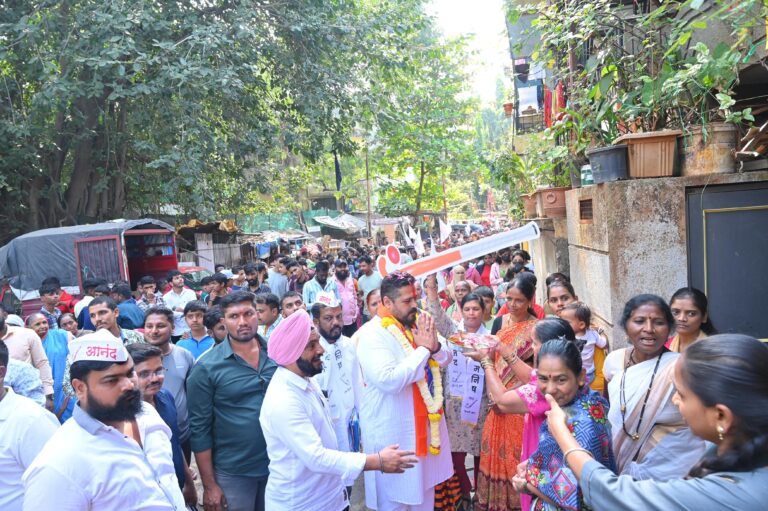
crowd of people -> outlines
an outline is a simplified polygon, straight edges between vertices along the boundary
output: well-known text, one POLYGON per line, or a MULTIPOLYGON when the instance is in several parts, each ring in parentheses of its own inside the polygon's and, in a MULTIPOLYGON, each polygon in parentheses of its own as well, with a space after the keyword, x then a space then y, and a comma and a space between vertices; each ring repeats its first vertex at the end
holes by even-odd
POLYGON ((580 300, 567 275, 555 273, 539 280, 527 251, 512 246, 419 280, 399 270, 382 277, 376 270, 377 247, 357 246, 331 255, 316 247, 218 271, 193 291, 175 269, 160 280, 144 275, 135 284, 86 280, 81 298, 67 295, 54 275, 40 285, 41 310, 24 318, 9 310, 0 311, 0 510, 177 510, 203 508, 207 511, 345 511, 362 474, 366 507, 383 511, 476 510, 760 509, 768 498, 768 347, 752 337, 717 333, 709 318, 706 294, 694 288, 679 289, 668 301, 650 293, 629 299, 618 322, 627 337, 610 341, 588 305, 580 300), (537 285, 547 299, 536 303, 537 285), (201 502, 194 481, 203 487, 201 502))

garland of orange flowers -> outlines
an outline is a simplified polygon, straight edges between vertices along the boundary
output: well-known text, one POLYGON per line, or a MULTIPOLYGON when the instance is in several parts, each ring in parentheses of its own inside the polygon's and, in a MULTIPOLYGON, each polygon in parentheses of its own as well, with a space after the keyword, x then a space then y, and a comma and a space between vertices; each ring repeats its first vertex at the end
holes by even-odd
MULTIPOLYGON (((443 388, 439 365, 431 356, 428 360, 428 365, 433 378, 434 395, 430 392, 426 377, 417 382, 417 387, 427 409, 430 426, 430 439, 429 452, 434 455, 439 455, 441 445, 439 427, 443 404, 443 388)), ((401 323, 391 315, 382 317, 382 326, 396 338, 407 355, 415 351, 413 333, 405 329, 401 323)))

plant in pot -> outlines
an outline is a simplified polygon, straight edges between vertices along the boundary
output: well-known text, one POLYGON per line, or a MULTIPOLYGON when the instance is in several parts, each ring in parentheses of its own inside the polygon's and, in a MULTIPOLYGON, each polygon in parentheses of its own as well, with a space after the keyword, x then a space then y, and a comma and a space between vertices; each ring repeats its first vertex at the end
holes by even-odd
MULTIPOLYGON (((550 68, 553 76, 567 84, 569 109, 584 113, 580 124, 591 148, 606 133, 613 132, 618 136, 614 143, 628 143, 629 169, 632 177, 672 175, 675 170, 677 139, 681 129, 713 120, 718 112, 716 94, 729 94, 736 76, 736 63, 757 46, 749 40, 751 31, 746 30, 756 18, 747 16, 749 9, 759 5, 756 0, 746 0, 737 4, 722 0, 684 2, 662 2, 647 13, 631 13, 622 3, 611 0, 584 0, 577 2, 555 2, 537 7, 540 16, 532 23, 542 39, 534 58, 550 68), (708 53, 706 44, 691 42, 708 37, 702 32, 712 20, 729 24, 737 36, 731 45, 708 53)), ((749 112, 741 111, 743 118, 748 119, 749 112)))
POLYGON ((626 145, 611 145, 611 141, 618 136, 618 120, 614 111, 614 101, 600 94, 599 85, 595 85, 588 96, 574 98, 573 109, 566 109, 566 115, 550 129, 552 136, 557 140, 566 141, 572 159, 569 165, 572 187, 581 186, 581 174, 588 160, 594 184, 628 178, 626 145))
POLYGON ((495 153, 492 158, 490 164, 491 174, 498 182, 508 186, 510 193, 510 202, 518 205, 515 209, 520 210, 521 203, 524 218, 535 218, 537 213, 536 208, 536 200, 535 183, 530 179, 530 174, 527 170, 528 164, 521 155, 517 154, 512 147, 505 147, 495 153))
POLYGON ((538 216, 550 218, 564 218, 566 214, 565 192, 570 189, 570 168, 575 165, 574 160, 567 146, 554 144, 546 133, 545 140, 549 142, 544 144, 544 149, 537 147, 529 152, 529 164, 527 168, 533 182, 537 183, 537 191, 538 195, 537 206, 538 216))
POLYGON ((692 2, 684 4, 662 3, 636 25, 644 37, 635 65, 625 61, 622 69, 642 85, 622 90, 618 115, 628 120, 634 131, 618 138, 616 142, 627 142, 630 147, 630 169, 633 177, 651 177, 675 175, 676 151, 682 152, 682 174, 691 174, 734 171, 735 163, 732 155, 738 138, 736 122, 754 120, 749 108, 728 114, 726 110, 733 105, 732 96, 737 80, 739 67, 757 47, 750 39, 748 27, 755 21, 743 15, 756 2, 748 0, 734 9, 734 3, 716 0, 708 2, 692 2), (714 29, 729 30, 733 39, 717 42, 714 29))
POLYGON ((500 182, 510 187, 510 198, 515 197, 522 202, 526 218, 543 217, 565 217, 565 204, 564 193, 569 187, 569 177, 566 169, 569 162, 569 155, 567 147, 548 144, 546 137, 540 137, 532 150, 520 154, 509 148, 503 149, 494 156, 491 166, 492 175, 500 182), (542 145, 546 146, 544 150, 540 150, 542 145))

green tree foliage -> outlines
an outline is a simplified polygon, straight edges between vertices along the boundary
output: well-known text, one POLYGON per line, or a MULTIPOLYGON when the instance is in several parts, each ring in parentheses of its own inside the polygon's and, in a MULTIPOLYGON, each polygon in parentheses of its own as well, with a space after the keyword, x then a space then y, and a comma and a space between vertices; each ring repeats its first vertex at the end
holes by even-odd
POLYGON ((295 207, 295 190, 302 188, 316 163, 332 148, 346 156, 356 150, 351 135, 361 112, 373 111, 386 100, 380 97, 386 85, 371 86, 371 82, 400 80, 411 65, 409 43, 429 25, 419 0, 386 1, 214 0, 157 2, 117 0, 61 0, 54 2, 7 1, 0 10, 0 186, 5 197, 21 198, 0 204, 0 216, 7 238, 23 230, 110 218, 130 212, 156 213, 161 205, 172 204, 197 215, 243 211, 266 211, 295 207))
POLYGON ((371 159, 378 175, 391 179, 380 187, 380 212, 387 214, 414 214, 420 210, 442 211, 443 207, 443 179, 462 179, 477 172, 478 162, 473 143, 474 133, 472 123, 477 106, 468 91, 468 80, 464 70, 468 56, 465 41, 460 39, 450 40, 443 39, 428 25, 408 41, 411 48, 407 65, 394 71, 381 67, 382 74, 371 85, 371 94, 381 100, 363 123, 372 135, 371 159))

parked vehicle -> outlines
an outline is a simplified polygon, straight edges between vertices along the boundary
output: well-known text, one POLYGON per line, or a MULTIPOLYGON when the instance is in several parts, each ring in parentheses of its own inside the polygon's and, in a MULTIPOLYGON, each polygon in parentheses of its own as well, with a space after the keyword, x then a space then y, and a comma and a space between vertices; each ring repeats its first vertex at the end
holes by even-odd
POLYGON ((127 281, 134 289, 139 278, 146 275, 164 279, 168 271, 178 268, 174 228, 165 222, 152 219, 118 220, 100 223, 39 230, 19 236, 0 249, 0 275, 4 283, 0 293, 0 302, 21 305, 23 315, 38 311, 41 307, 38 291, 41 281, 50 276, 58 277, 64 290, 74 296, 80 296, 83 281, 88 278, 102 278, 108 282, 127 281))
POLYGON ((205 268, 198 266, 179 266, 179 271, 183 274, 185 285, 199 294, 201 290, 201 286, 200 282, 204 277, 214 275, 211 271, 205 268))

